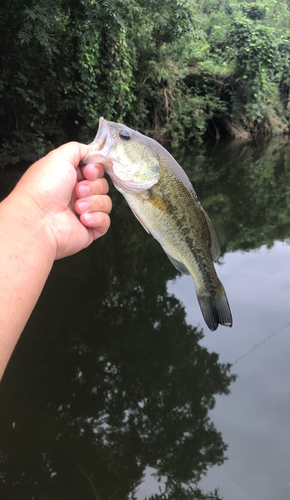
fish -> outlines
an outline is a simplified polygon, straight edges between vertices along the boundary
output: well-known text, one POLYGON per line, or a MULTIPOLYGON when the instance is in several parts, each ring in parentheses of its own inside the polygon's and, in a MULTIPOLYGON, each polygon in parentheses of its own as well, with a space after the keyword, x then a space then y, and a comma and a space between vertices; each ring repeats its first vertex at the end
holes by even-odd
POLYGON ((155 140, 122 124, 106 120, 100 117, 97 135, 90 145, 90 150, 81 163, 82 165, 93 162, 103 164, 105 172, 110 176, 115 187, 125 198, 133 213, 146 231, 157 240, 176 269, 184 274, 192 276, 195 284, 196 294, 203 317, 209 329, 213 331, 220 325, 231 327, 233 322, 230 308, 224 288, 217 275, 213 262, 217 262, 220 255, 220 243, 216 232, 208 216, 204 210, 186 173, 169 152, 155 140))

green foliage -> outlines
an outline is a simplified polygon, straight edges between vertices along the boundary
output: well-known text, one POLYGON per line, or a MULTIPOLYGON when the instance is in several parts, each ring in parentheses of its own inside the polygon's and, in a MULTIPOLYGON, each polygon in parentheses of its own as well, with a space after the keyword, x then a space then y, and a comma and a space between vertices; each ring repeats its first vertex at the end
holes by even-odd
POLYGON ((233 112, 241 111, 254 120, 260 120, 264 117, 265 105, 269 102, 278 102, 278 93, 275 79, 276 73, 279 68, 280 56, 275 35, 275 29, 255 23, 251 20, 243 18, 234 21, 231 36, 236 47, 236 64, 235 75, 239 90, 233 97, 233 112))
POLYGON ((79 80, 77 86, 73 85, 69 80, 65 89, 66 97, 69 102, 73 100, 79 104, 79 115, 89 128, 95 129, 100 115, 103 114, 108 119, 112 120, 116 119, 123 120, 128 110, 130 110, 135 99, 132 89, 134 88, 134 83, 131 62, 133 58, 132 50, 128 45, 126 38, 126 31, 121 29, 117 40, 106 40, 106 59, 102 53, 102 46, 104 42, 101 37, 93 43, 89 43, 81 48, 74 66, 79 74, 79 80))
POLYGON ((2 49, 0 55, 0 139, 2 164, 17 162, 22 159, 31 161, 52 147, 71 139, 87 142, 95 135, 99 116, 118 121, 122 121, 163 141, 185 142, 195 140, 200 141, 210 134, 218 138, 224 134, 247 135, 276 130, 287 131, 290 81, 290 12, 285 0, 258 0, 254 2, 234 0, 203 0, 197 3, 190 0, 29 0, 10 0, 0 5, 0 39, 2 49))
POLYGON ((24 0, 11 0, 0 6, 0 37, 3 48, 0 55, 1 65, 4 69, 0 77, 1 106, 0 125, 0 141, 2 145, 2 162, 16 162, 23 158, 29 160, 55 145, 70 139, 88 140, 96 131, 99 116, 103 115, 109 119, 126 121, 140 128, 151 126, 147 118, 151 110, 149 100, 154 92, 152 85, 143 85, 145 74, 154 63, 158 63, 160 50, 163 46, 179 39, 185 31, 190 31, 192 24, 192 10, 189 0, 173 0, 169 2, 152 0, 102 0, 88 2, 84 0, 32 0, 29 4, 24 0))

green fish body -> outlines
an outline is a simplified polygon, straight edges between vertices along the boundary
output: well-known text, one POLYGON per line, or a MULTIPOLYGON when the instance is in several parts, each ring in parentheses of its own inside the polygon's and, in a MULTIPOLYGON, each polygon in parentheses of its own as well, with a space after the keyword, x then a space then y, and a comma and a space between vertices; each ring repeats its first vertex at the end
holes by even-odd
POLYGON ((219 324, 232 327, 232 316, 224 288, 217 276, 213 262, 217 261, 220 254, 220 244, 216 233, 210 220, 199 202, 193 186, 184 171, 167 150, 154 140, 121 124, 107 121, 100 117, 98 133, 91 146, 91 150, 81 163, 97 162, 102 163, 117 189, 123 194, 134 214, 145 229, 149 233, 158 241, 173 264, 178 270, 193 277, 197 296, 203 316, 208 327, 212 330, 216 330, 219 324))

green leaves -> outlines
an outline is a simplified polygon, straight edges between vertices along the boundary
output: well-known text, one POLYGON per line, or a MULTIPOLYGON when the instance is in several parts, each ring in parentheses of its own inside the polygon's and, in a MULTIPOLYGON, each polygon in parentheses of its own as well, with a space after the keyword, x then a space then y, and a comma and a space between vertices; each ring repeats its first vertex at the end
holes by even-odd
POLYGON ((142 131, 149 131, 158 140, 172 140, 176 143, 191 140, 200 141, 208 133, 216 137, 239 127, 253 132, 269 114, 286 123, 290 81, 290 14, 285 2, 273 0, 251 2, 232 0, 202 0, 198 3, 187 0, 50 0, 13 0, 0 6, 0 63, 3 70, 0 76, 0 143, 5 149, 8 143, 16 158, 38 157, 40 139, 43 144, 42 151, 72 139, 88 142, 95 133, 99 116, 123 122, 142 131), (23 144, 20 138, 28 135, 36 139, 23 144), (235 127, 228 127, 230 121, 235 127))
POLYGON ((265 108, 269 105, 274 104, 275 100, 279 99, 276 83, 276 78, 277 72, 281 71, 280 65, 279 38, 274 27, 270 27, 256 22, 256 18, 249 16, 251 18, 238 17, 234 19, 231 34, 232 39, 237 49, 236 56, 235 74, 238 85, 239 98, 234 100, 234 111, 238 112, 245 113, 250 120, 255 121, 261 121, 265 115, 265 108))

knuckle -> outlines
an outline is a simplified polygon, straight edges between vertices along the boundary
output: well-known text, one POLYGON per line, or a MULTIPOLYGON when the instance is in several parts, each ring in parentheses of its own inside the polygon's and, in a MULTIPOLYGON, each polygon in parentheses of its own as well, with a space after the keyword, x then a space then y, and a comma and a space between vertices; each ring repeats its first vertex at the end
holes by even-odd
POLYGON ((98 207, 101 212, 103 212, 107 213, 111 211, 112 203, 110 197, 107 195, 102 195, 98 197, 98 207))

